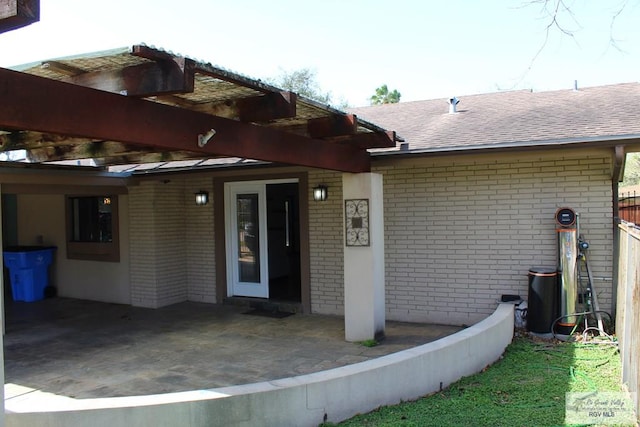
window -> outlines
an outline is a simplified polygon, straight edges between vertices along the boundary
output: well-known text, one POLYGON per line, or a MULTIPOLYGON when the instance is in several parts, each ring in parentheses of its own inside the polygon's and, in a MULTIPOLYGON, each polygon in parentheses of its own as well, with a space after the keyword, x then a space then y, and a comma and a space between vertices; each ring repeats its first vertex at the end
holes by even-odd
POLYGON ((73 259, 119 262, 118 216, 118 209, 117 196, 108 195, 100 196, 67 196, 67 258, 73 259))

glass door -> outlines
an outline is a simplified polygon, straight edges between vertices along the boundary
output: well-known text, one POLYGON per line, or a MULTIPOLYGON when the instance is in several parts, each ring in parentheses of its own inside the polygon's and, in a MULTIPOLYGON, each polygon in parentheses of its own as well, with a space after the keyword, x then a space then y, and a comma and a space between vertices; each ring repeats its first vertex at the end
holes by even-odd
POLYGON ((228 290, 228 295, 265 298, 269 298, 269 278, 268 274, 266 196, 265 185, 257 183, 226 183, 225 187, 226 207, 226 235, 228 290))

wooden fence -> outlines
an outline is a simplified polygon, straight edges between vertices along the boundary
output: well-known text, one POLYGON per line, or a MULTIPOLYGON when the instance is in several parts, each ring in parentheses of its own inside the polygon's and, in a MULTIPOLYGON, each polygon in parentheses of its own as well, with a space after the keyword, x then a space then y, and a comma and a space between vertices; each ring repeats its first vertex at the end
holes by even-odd
POLYGON ((640 227, 633 224, 623 222, 619 227, 619 266, 617 290, 616 323, 616 334, 618 338, 622 364, 622 380, 627 386, 629 391, 636 393, 635 405, 636 413, 639 414, 640 404, 640 334, 638 329, 640 325, 640 227))
POLYGON ((622 220, 636 224, 640 224, 640 194, 637 195, 635 191, 632 192, 620 193, 619 198, 619 216, 622 220))

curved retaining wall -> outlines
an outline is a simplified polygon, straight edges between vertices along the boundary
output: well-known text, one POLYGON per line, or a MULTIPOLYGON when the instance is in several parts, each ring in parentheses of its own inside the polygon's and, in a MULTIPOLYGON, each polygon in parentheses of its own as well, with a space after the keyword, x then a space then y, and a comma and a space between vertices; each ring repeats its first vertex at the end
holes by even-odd
POLYGON ((463 377, 477 372, 498 359, 512 339, 514 323, 514 309, 512 304, 500 304, 492 315, 475 325, 457 333, 424 345, 368 361, 316 373, 273 381, 214 389, 157 395, 79 400, 36 391, 5 400, 5 422, 7 427, 29 426, 66 427, 87 426, 96 427, 199 426, 316 426, 325 420, 335 422, 349 418, 356 414, 368 412, 378 407, 415 399, 438 390, 463 377))

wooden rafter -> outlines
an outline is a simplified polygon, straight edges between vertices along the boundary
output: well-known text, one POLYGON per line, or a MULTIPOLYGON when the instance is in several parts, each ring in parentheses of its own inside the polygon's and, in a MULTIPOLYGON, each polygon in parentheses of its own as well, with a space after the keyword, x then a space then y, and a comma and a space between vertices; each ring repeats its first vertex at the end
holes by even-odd
POLYGON ((27 159, 31 162, 38 163, 83 160, 91 159, 98 165, 109 165, 139 163, 146 163, 165 162, 183 160, 200 160, 203 156, 190 152, 161 152, 148 149, 131 147, 123 151, 107 151, 99 152, 91 156, 86 156, 86 147, 78 146, 58 146, 28 150, 27 155, 27 159))
POLYGON ((370 159, 368 153, 359 147, 316 140, 262 126, 244 123, 181 108, 164 105, 146 100, 128 97, 4 69, 0 69, 0 91, 3 101, 0 105, 0 127, 37 131, 141 145, 164 151, 190 151, 204 155, 241 157, 272 162, 292 164, 351 172, 364 172, 370 170, 370 159), (212 138, 203 138, 206 143, 199 145, 199 135, 212 135, 212 138))
POLYGON ((110 157, 117 157, 133 153, 149 153, 154 151, 148 147, 136 147, 131 145, 118 142, 106 141, 94 141, 78 142, 77 139, 75 144, 53 144, 45 146, 35 147, 31 147, 27 149, 31 161, 38 162, 68 160, 73 160, 110 157))
POLYGON ((357 119, 355 115, 351 114, 342 115, 335 114, 328 116, 309 120, 307 123, 308 133, 311 138, 321 138, 345 135, 354 135, 357 131, 357 119))
POLYGON ((359 133, 346 138, 336 138, 332 139, 334 142, 354 145, 363 149, 376 148, 391 148, 395 146, 398 139, 395 131, 378 131, 374 132, 359 133))
MULTIPOLYGON (((274 120, 286 118, 291 118, 296 116, 296 95, 291 92, 283 91, 285 92, 277 92, 267 93, 263 95, 241 98, 220 102, 210 103, 192 104, 190 108, 196 111, 236 120, 247 123, 254 122, 268 122, 274 120)), ((172 97, 174 101, 179 97, 172 97)))
POLYGON ((97 165, 103 165, 107 166, 116 165, 155 163, 191 160, 204 160, 200 157, 191 152, 151 152, 147 153, 139 152, 132 152, 125 155, 108 157, 101 157, 94 159, 97 165))
MULTIPOLYGON (((179 61, 162 61, 145 63, 127 67, 121 69, 71 74, 64 81, 78 85, 129 96, 146 97, 162 94, 169 94, 193 92, 194 84, 193 61, 183 58, 179 61)), ((63 64, 48 62, 50 67, 55 67, 60 71, 63 64)), ((69 75, 74 69, 67 66, 63 72, 69 75)))
POLYGON ((85 73, 86 71, 77 67, 74 67, 59 61, 50 60, 48 61, 42 62, 41 67, 46 69, 50 69, 64 75, 71 76, 76 76, 85 73))
POLYGON ((9 31, 26 26, 39 21, 40 11, 40 0, 0 0, 0 33, 9 31))
POLYGON ((66 145, 82 144, 92 142, 95 140, 87 138, 72 137, 54 134, 38 132, 15 131, 0 134, 0 151, 23 150, 27 150, 66 145))

